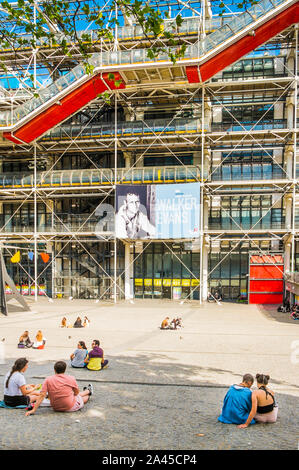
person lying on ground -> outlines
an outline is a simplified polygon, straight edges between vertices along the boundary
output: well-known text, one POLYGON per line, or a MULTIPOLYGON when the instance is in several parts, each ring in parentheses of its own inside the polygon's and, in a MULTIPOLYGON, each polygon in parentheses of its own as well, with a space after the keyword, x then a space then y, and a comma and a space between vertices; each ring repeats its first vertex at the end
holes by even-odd
POLYGON ((104 353, 102 348, 100 348, 100 344, 99 340, 93 340, 92 345, 92 350, 89 352, 84 361, 87 365, 88 370, 93 370, 98 371, 102 369, 107 367, 109 361, 104 359, 104 353))
POLYGON ((82 368, 87 366, 87 365, 84 361, 88 353, 87 348, 84 341, 79 341, 77 347, 77 348, 70 356, 71 362, 71 366, 75 368, 82 368))
POLYGON ((238 426, 238 428, 245 428, 249 426, 253 419, 258 422, 263 423, 272 423, 276 422, 278 413, 278 407, 276 403, 273 391, 267 388, 267 385, 270 378, 269 375, 260 374, 256 374, 256 377, 258 390, 252 392, 252 407, 249 415, 245 423, 238 426))
POLYGON ((32 343, 29 337, 29 332, 26 330, 20 337, 19 339, 18 348, 29 348, 33 346, 33 341, 32 343))
POLYGON ((36 412, 43 400, 47 394, 51 405, 54 411, 67 412, 74 412, 83 408, 90 398, 93 393, 93 388, 91 384, 84 388, 81 393, 77 383, 75 377, 67 375, 65 373, 67 365, 64 361, 59 361, 54 364, 54 375, 47 377, 43 383, 41 392, 32 410, 26 411, 26 416, 30 416, 36 412))
MULTIPOLYGON (((253 376, 250 374, 245 374, 242 379, 241 383, 237 385, 232 385, 229 389, 224 398, 223 406, 221 415, 218 417, 218 421, 228 424, 244 424, 247 420, 250 414, 252 407, 252 391, 249 389, 252 387, 254 380, 253 376)), ((255 419, 251 419, 251 424, 255 423, 255 419)))
POLYGON ((39 396, 41 392, 38 392, 39 384, 37 385, 32 384, 26 385, 24 374, 28 368, 29 361, 25 358, 18 358, 15 362, 10 372, 7 373, 4 380, 4 402, 7 406, 14 407, 24 405, 28 406, 31 403, 35 402, 39 396))

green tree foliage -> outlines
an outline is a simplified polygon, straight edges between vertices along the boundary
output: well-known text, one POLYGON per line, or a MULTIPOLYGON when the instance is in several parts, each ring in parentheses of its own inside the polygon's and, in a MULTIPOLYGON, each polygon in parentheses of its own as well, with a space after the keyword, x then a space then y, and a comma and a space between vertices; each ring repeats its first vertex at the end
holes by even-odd
MULTIPOLYGON (((5 21, 0 21, 0 48, 16 51, 28 47, 34 49, 41 47, 59 47, 65 56, 72 57, 75 43, 77 54, 79 52, 86 67, 87 73, 92 73, 93 68, 87 61, 94 49, 95 44, 104 39, 113 42, 114 38, 111 30, 119 23, 116 17, 111 17, 111 12, 118 8, 123 14, 132 18, 135 24, 141 26, 145 37, 149 40, 148 57, 156 57, 162 52, 167 52, 173 62, 184 55, 185 47, 174 47, 179 45, 174 39, 174 34, 168 31, 164 32, 164 20, 167 15, 163 15, 159 9, 139 0, 112 0, 109 10, 95 0, 78 1, 48 0, 41 1, 31 0, 18 0, 13 4, 5 0, 1 4, 2 14, 6 14, 5 21), (78 34, 83 25, 92 24, 93 38, 88 32, 78 34), (7 28, 7 22, 15 26, 11 28, 7 28)), ((181 27, 183 20, 179 14, 175 19, 173 29, 181 27)), ((5 69, 3 62, 1 67, 5 69)))

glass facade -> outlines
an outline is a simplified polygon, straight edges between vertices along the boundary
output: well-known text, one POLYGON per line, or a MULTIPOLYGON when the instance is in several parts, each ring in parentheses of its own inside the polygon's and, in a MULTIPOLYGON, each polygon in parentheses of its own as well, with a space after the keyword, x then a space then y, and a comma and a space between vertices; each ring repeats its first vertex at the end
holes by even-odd
POLYGON ((155 243, 151 243, 139 256, 134 249, 134 292, 136 298, 161 298, 178 299, 182 298, 199 299, 199 292, 198 288, 200 273, 200 253, 192 251, 187 243, 170 244, 155 243))
MULTIPOLYGON (((134 261, 129 275, 134 297, 148 299, 199 299, 200 271, 204 277, 202 287, 213 294, 219 289, 224 300, 245 302, 248 298, 249 255, 256 247, 266 253, 276 252, 283 253, 285 240, 299 229, 299 208, 297 199, 299 169, 297 144, 298 116, 295 107, 298 103, 294 84, 298 73, 294 50, 297 31, 293 26, 227 67, 199 86, 192 82, 190 61, 171 64, 165 50, 155 59, 148 56, 146 42, 138 43, 143 34, 139 26, 118 26, 119 47, 114 50, 106 43, 103 51, 98 43, 89 63, 96 67, 124 65, 121 72, 126 85, 116 96, 111 91, 111 102, 101 102, 101 96, 41 136, 37 153, 37 186, 39 194, 35 215, 33 190, 34 186, 33 147, 10 146, 3 138, 0 166, 0 234, 1 238, 32 242, 35 226, 45 244, 39 247, 55 257, 55 263, 44 272, 42 260, 38 260, 38 268, 49 295, 112 299, 114 277, 118 276, 117 296, 122 299, 128 278, 125 273, 128 240, 117 240, 117 267, 114 273, 114 212, 108 224, 98 224, 105 210, 99 214, 95 211, 101 203, 115 207, 115 185, 183 184, 202 182, 203 254, 193 241, 138 242, 132 241, 129 255, 134 261), (244 236, 257 241, 246 246, 244 236)), ((201 19, 184 10, 185 17, 182 26, 175 25, 179 44, 187 44, 185 59, 197 59, 240 32, 281 4, 283 0, 262 0, 241 13, 236 1, 232 0, 229 5, 235 14, 219 15, 219 3, 211 2, 212 16, 205 21, 207 37, 198 42, 202 29, 201 19)), ((7 124, 18 122, 43 105, 44 109, 66 96, 87 78, 84 66, 79 63, 72 71, 70 58, 60 63, 59 54, 50 56, 58 78, 39 90, 39 96, 18 99, 26 88, 15 89, 12 80, 7 82, 7 93, 13 93, 15 105, 3 94, 0 121, 7 124)), ((34 275, 34 263, 24 255, 20 265, 10 264, 10 255, 5 252, 9 272, 17 284, 26 290, 29 281, 24 272, 34 275)), ((19 56, 20 73, 26 68, 29 55, 19 56)), ((299 244, 297 240, 295 249, 294 266, 299 271, 299 244)), ((164 23, 171 31, 170 19, 164 23)), ((43 62, 36 67, 45 69, 43 62)), ((15 64, 16 77, 19 65, 15 64)))
POLYGON ((210 253, 209 258, 209 291, 213 294, 217 291, 221 293, 222 300, 231 300, 236 301, 247 300, 248 285, 248 272, 249 254, 248 250, 238 248, 231 252, 229 250, 233 248, 233 244, 230 244, 229 246, 217 253, 210 253))
POLYGON ((283 203, 280 199, 275 204, 272 196, 268 195, 259 195, 251 196, 246 195, 242 196, 222 196, 218 208, 211 208, 209 215, 209 228, 223 230, 240 230, 244 229, 249 230, 272 229, 283 229, 285 222, 285 215, 283 207, 283 203), (273 207, 274 204, 278 207, 273 207))

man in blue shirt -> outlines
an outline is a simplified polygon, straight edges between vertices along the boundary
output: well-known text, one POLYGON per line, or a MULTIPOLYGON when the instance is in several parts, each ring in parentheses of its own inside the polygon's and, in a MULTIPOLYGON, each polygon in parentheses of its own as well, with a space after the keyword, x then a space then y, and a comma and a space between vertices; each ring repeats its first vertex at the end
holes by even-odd
MULTIPOLYGON (((250 389, 253 384, 254 380, 253 376, 250 374, 245 374, 242 379, 242 383, 238 385, 232 385, 229 389, 225 396, 221 415, 218 417, 218 421, 229 424, 237 424, 237 425, 245 423, 251 410, 252 406, 252 392, 250 389)), ((256 423, 252 419, 251 424, 256 423)))

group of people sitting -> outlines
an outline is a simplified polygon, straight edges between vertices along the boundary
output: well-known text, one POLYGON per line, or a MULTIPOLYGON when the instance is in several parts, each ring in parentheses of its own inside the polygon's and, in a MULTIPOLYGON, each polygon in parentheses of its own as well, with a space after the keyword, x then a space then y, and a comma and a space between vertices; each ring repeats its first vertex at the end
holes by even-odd
POLYGON ((286 313, 290 313, 291 318, 295 320, 299 320, 299 305, 297 304, 290 305, 290 301, 289 300, 285 300, 282 305, 279 306, 277 310, 279 312, 286 313))
POLYGON ((20 336, 18 344, 18 348, 27 348, 40 349, 44 349, 46 341, 46 339, 43 335, 42 331, 38 329, 34 342, 31 341, 29 336, 29 332, 27 330, 20 336))
POLYGON ((182 322, 182 318, 176 317, 178 318, 173 318, 171 322, 169 322, 170 318, 168 317, 167 317, 162 321, 160 329, 176 329, 181 328, 183 327, 182 322))
POLYGON ((65 374, 67 364, 63 361, 59 361, 54 364, 54 375, 46 378, 43 384, 35 384, 26 385, 24 374, 27 370, 29 361, 25 358, 18 358, 15 362, 11 370, 6 375, 4 381, 4 402, 6 406, 13 407, 22 406, 27 408, 26 416, 30 415, 35 413, 39 406, 50 406, 56 411, 72 412, 81 409, 93 393, 93 388, 91 383, 80 392, 78 385, 75 378, 65 374))
POLYGON ((107 368, 109 360, 104 359, 104 352, 102 348, 100 348, 100 340, 93 340, 91 345, 92 349, 88 352, 87 348, 84 341, 79 341, 76 350, 70 355, 71 365, 74 368, 83 368, 85 367, 90 370, 97 371, 102 369, 107 368))
POLYGON ((63 328, 78 328, 89 327, 90 321, 86 315, 82 323, 82 320, 79 315, 73 325, 67 323, 67 318, 63 316, 60 327, 63 328))
MULTIPOLYGON (((42 384, 26 384, 24 374, 28 368, 28 359, 19 357, 15 362, 11 370, 4 377, 4 402, 6 406, 13 407, 22 406, 27 408, 26 416, 34 414, 40 406, 51 406, 55 411, 72 412, 82 409, 94 392, 91 383, 80 392, 75 377, 65 374, 67 364, 63 361, 59 361, 54 364, 54 375, 47 377, 42 384)), ((238 428, 246 428, 255 422, 266 423, 273 423, 277 421, 278 408, 273 391, 268 388, 269 376, 262 374, 256 374, 257 390, 253 391, 250 390, 254 382, 252 374, 244 374, 241 384, 236 384, 231 386, 225 396, 221 414, 217 420, 223 423, 238 425, 238 428)), ((103 355, 95 357, 90 353, 102 351, 97 340, 92 343, 93 349, 88 355, 88 364, 91 359, 99 358, 102 365, 103 355)), ((83 341, 78 343, 78 350, 87 352, 82 346, 83 341)), ((72 360, 78 358, 75 350, 72 360)))
POLYGON ((278 407, 274 396, 274 392, 267 387, 270 378, 269 375, 260 374, 256 374, 257 390, 253 391, 250 390, 254 382, 254 377, 250 374, 245 374, 242 379, 242 382, 231 386, 225 396, 221 415, 219 416, 218 421, 228 424, 236 424, 240 428, 245 428, 256 422, 265 423, 272 423, 276 422, 278 413, 278 407))

